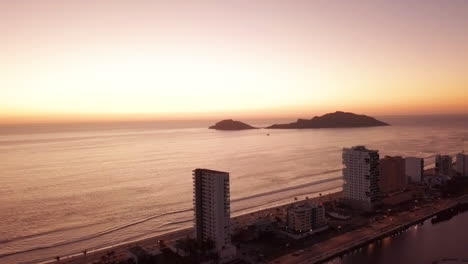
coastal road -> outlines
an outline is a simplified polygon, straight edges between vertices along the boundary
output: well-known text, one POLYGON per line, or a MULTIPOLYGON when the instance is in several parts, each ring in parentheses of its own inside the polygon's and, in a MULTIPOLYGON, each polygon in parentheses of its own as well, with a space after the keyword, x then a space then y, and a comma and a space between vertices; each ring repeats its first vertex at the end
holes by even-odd
POLYGON ((308 248, 298 251, 293 254, 285 255, 271 261, 270 263, 292 264, 295 263, 315 263, 335 254, 354 247, 397 229, 412 222, 427 218, 427 217, 456 204, 456 201, 446 200, 441 200, 429 206, 421 208, 413 212, 407 211, 394 216, 391 216, 379 221, 375 222, 370 225, 334 237, 326 241, 314 245, 308 248))

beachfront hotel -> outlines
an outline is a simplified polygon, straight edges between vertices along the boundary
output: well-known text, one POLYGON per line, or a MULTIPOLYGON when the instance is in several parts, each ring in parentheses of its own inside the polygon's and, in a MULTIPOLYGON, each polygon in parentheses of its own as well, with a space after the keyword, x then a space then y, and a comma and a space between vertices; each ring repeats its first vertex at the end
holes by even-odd
POLYGON ((231 243, 230 218, 230 197, 229 172, 224 172, 205 169, 194 169, 193 174, 194 198, 194 219, 196 239, 201 243, 209 241, 214 242, 214 249, 220 256, 222 260, 228 260, 235 255, 235 248, 231 243))
POLYGON ((379 156, 378 151, 368 149, 363 146, 356 146, 351 148, 344 148, 342 156, 344 166, 343 171, 343 177, 344 181, 343 188, 343 201, 353 207, 368 210, 372 210, 378 198, 379 192, 379 172, 378 168, 379 160, 379 156))

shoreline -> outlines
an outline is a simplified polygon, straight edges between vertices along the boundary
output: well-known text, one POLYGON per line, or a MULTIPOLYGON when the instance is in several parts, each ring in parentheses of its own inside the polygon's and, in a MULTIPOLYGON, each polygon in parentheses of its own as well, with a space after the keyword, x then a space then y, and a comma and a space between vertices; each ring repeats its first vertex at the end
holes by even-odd
MULTIPOLYGON (((131 247, 137 245, 142 246, 146 246, 154 244, 159 240, 176 240, 193 234, 193 227, 184 228, 157 235, 152 236, 148 238, 139 239, 132 241, 124 242, 109 246, 88 250, 86 256, 83 252, 71 253, 65 256, 60 256, 60 260, 58 263, 57 259, 52 257, 44 260, 29 261, 25 262, 19 262, 22 264, 43 264, 56 263, 76 264, 91 263, 94 261, 99 260, 101 256, 110 251, 114 251, 118 258, 126 256, 126 250, 131 247)), ((281 203, 281 201, 292 198, 285 198, 272 202, 272 206, 251 212, 242 213, 239 215, 231 217, 232 229, 237 228, 251 224, 260 219, 264 216, 269 214, 276 215, 278 211, 282 211, 292 204, 303 202, 305 199, 300 199, 289 202, 281 203), (280 203, 279 205, 275 205, 275 203, 280 203)), ((320 202, 323 200, 333 200, 341 196, 341 190, 335 191, 340 188, 336 188, 322 192, 314 192, 307 194, 300 194, 295 196, 300 197, 306 197, 306 195, 312 196, 307 200, 310 202, 320 202)), ((263 204, 257 207, 267 206, 263 204)))
MULTIPOLYGON (((421 208, 416 212, 405 211, 393 217, 397 221, 391 222, 381 223, 381 221, 342 234, 327 241, 322 242, 317 246, 306 247, 308 252, 299 254, 302 256, 310 255, 307 259, 307 263, 319 263, 336 258, 353 250, 382 239, 395 233, 401 232, 410 227, 425 221, 445 210, 452 208, 458 204, 468 202, 468 194, 457 198, 445 199, 433 202, 421 208), (340 240, 340 245, 332 247, 328 245, 335 240, 340 240), (354 237, 354 240, 347 239, 348 236, 354 237), (319 251, 312 249, 319 246, 319 251), (374 232, 369 233, 370 230, 374 232)), ((85 256, 83 251, 74 253, 61 257, 59 262, 53 257, 41 260, 36 260, 18 263, 25 264, 39 264, 62 263, 73 264, 88 263, 92 263, 108 252, 113 251, 117 259, 123 259, 127 257, 127 249, 135 245, 144 246, 154 246, 159 240, 163 240, 170 246, 175 240, 193 235, 193 227, 188 227, 148 237, 120 243, 95 249, 88 250, 85 256)), ((248 212, 250 208, 231 218, 231 227, 233 230, 247 226, 256 222, 261 221, 263 217, 274 217, 282 214, 288 206, 306 201, 306 199, 299 198, 309 196, 308 202, 317 203, 338 199, 341 195, 342 191, 335 191, 340 188, 336 188, 323 192, 315 192, 308 194, 299 194, 294 201, 285 201, 290 198, 280 199, 271 203, 272 206, 248 212)), ((283 263, 299 263, 304 261, 300 261, 301 257, 291 256, 293 252, 288 252, 271 260, 270 264, 279 260, 283 263)), ((257 207, 262 207, 266 205, 262 204, 257 207)))

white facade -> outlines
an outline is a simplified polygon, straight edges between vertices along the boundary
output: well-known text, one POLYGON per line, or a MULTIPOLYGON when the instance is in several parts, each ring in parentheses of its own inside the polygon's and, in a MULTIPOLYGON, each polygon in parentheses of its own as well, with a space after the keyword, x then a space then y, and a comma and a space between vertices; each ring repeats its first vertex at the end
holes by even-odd
POLYGON ((299 232, 305 232, 312 231, 312 207, 307 204, 304 204, 300 205, 293 205, 287 209, 287 224, 289 229, 299 232))
POLYGON ((456 167, 455 169, 457 174, 461 176, 468 177, 468 155, 463 153, 459 153, 456 157, 456 167))
POLYGON ((344 166, 343 171, 343 177, 344 181, 343 190, 343 197, 345 202, 349 202, 352 206, 360 207, 364 209, 371 209, 377 200, 379 192, 379 172, 378 168, 379 160, 379 155, 377 150, 369 150, 362 146, 356 146, 351 148, 344 148, 342 157, 344 166))
POLYGON ((405 160, 405 167, 406 175, 409 179, 412 182, 420 183, 422 180, 424 169, 424 160, 423 158, 413 157, 406 157, 405 160))
POLYGON ((289 229, 298 232, 308 232, 324 226, 327 224, 325 213, 325 209, 323 205, 312 205, 308 203, 304 203, 302 204, 294 204, 289 207, 287 211, 287 224, 289 229))
POLYGON ((229 173, 205 169, 197 169, 193 171, 194 197, 194 209, 195 217, 194 217, 196 237, 199 242, 213 241, 215 249, 221 256, 235 254, 235 249, 231 243, 230 220, 230 200, 229 173))
POLYGON ((450 177, 452 176, 453 166, 452 157, 448 155, 442 155, 438 154, 435 158, 435 170, 437 175, 441 176, 450 177))

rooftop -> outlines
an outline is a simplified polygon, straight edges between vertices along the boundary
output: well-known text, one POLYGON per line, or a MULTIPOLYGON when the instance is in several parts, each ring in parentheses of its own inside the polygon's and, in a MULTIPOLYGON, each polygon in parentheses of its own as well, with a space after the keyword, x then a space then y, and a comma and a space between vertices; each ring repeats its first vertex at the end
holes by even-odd
POLYGON ((230 174, 227 172, 214 170, 201 168, 198 168, 193 171, 194 172, 199 172, 197 171, 204 172, 215 173, 226 174, 230 174))
POLYGON ((367 149, 365 146, 361 145, 357 145, 359 146, 354 146, 350 148, 344 148, 344 150, 351 150, 363 152, 379 152, 376 150, 367 149))

